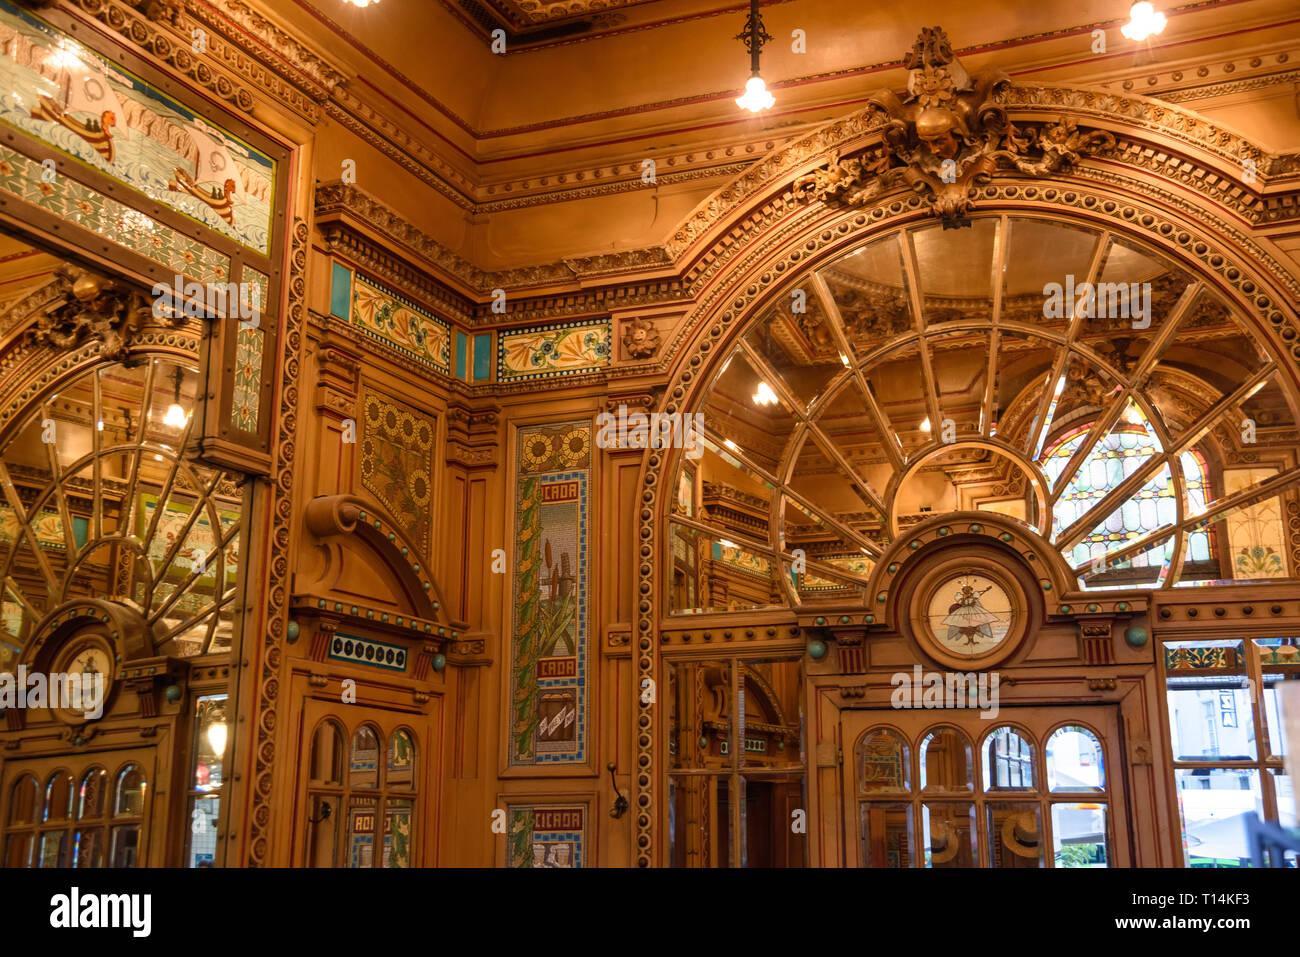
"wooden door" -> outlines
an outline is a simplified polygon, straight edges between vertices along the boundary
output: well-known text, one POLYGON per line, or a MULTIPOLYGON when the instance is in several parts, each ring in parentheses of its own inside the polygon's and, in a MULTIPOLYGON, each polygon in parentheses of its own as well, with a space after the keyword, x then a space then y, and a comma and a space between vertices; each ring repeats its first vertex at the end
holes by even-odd
POLYGON ((904 867, 995 867, 1130 866, 1117 711, 1113 705, 1005 708, 992 718, 982 718, 977 710, 924 710, 846 711, 843 716, 845 820, 849 866, 904 867))
POLYGON ((426 715, 359 705, 340 706, 312 699, 305 704, 299 774, 299 819, 296 824, 302 844, 296 856, 302 865, 313 867, 430 867, 436 793, 435 766, 438 745, 434 722, 426 715))

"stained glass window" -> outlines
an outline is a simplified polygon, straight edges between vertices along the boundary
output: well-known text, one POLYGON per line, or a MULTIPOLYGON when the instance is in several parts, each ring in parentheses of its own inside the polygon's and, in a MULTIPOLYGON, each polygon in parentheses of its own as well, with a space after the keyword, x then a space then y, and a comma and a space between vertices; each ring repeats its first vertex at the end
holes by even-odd
POLYGON ((306 864, 313 867, 362 867, 407 868, 417 861, 415 841, 418 743, 413 731, 401 728, 393 729, 385 742, 384 731, 369 722, 359 726, 349 739, 339 722, 329 718, 318 725, 305 761, 309 771, 306 864), (345 742, 349 741, 346 764, 344 760, 345 742))
MULTIPOLYGON (((1056 539, 1151 459, 1164 451, 1155 431, 1137 404, 1130 400, 1121 420, 1089 452, 1071 478, 1066 480, 1052 513, 1052 538, 1056 539)), ((1171 528, 1177 523, 1177 490, 1170 467, 1166 465, 1107 516, 1098 516, 1098 525, 1064 554, 1072 566, 1084 565, 1133 540, 1163 528, 1171 528)), ((1189 514, 1197 514, 1206 508, 1208 486, 1205 466, 1199 454, 1190 449, 1179 455, 1189 514)), ((1062 473, 1092 429, 1090 424, 1075 429, 1048 452, 1043 464, 1044 473, 1054 489, 1062 481, 1062 473)), ((1165 564, 1173 554, 1174 542, 1172 535, 1154 548, 1133 555, 1126 564, 1131 568, 1165 564)), ((1209 530, 1189 531, 1187 561, 1209 561, 1213 556, 1209 530)))

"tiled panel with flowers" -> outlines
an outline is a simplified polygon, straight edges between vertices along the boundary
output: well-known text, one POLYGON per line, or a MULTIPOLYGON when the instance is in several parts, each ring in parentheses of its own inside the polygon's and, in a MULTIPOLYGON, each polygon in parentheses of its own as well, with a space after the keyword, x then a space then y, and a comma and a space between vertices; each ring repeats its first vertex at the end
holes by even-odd
POLYGON ((407 299, 357 275, 353 284, 351 322, 365 333, 409 357, 430 365, 444 373, 450 373, 450 334, 449 325, 407 299))
POLYGON ((551 378, 602 369, 610 363, 610 320, 605 319, 595 321, 561 322, 557 325, 544 325, 500 334, 497 340, 498 378, 502 380, 525 380, 529 378, 551 378))
POLYGON ((610 364, 611 346, 611 331, 609 319, 594 321, 588 320, 514 330, 500 334, 498 338, 498 378, 503 381, 547 378, 582 373, 606 367, 610 364))
POLYGON ((251 433, 257 433, 260 401, 264 334, 261 328, 255 328, 250 324, 241 322, 237 333, 235 374, 233 392, 231 423, 232 427, 251 433))

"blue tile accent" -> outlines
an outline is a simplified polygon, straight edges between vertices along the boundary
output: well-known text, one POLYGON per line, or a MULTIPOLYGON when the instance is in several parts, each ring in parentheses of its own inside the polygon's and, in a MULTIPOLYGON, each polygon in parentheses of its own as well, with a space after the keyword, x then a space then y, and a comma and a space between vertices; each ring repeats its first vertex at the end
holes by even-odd
POLYGON ((455 336, 455 348, 456 352, 455 367, 455 374, 457 378, 464 380, 466 377, 466 365, 467 337, 464 332, 456 329, 455 336))
POLYGON ((491 376, 492 350, 491 345, 491 333, 474 335, 473 346, 473 381, 488 381, 491 376))
POLYGON ((352 272, 346 267, 336 262, 332 264, 330 309, 333 316, 345 320, 350 318, 352 272))
POLYGON ((572 867, 577 868, 582 868, 582 856, 583 834, 579 832, 534 832, 533 837, 534 842, 570 842, 574 844, 573 861, 572 867))

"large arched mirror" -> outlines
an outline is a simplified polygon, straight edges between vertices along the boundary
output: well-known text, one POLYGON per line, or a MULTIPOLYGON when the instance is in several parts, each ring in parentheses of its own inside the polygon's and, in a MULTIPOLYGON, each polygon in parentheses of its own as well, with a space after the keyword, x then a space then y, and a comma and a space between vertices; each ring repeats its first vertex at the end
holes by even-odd
POLYGON ((966 230, 915 225, 880 236, 828 265, 798 277, 743 330, 699 398, 702 455, 681 460, 670 507, 665 596, 671 612, 714 612, 861 600, 878 557, 910 526, 940 512, 982 510, 1009 517, 1044 537, 1086 588, 1160 588, 1294 578, 1278 497, 1300 483, 1300 466, 1292 443, 1297 407, 1277 358, 1210 286, 1159 253, 1105 229, 1019 214, 976 216, 966 230))

